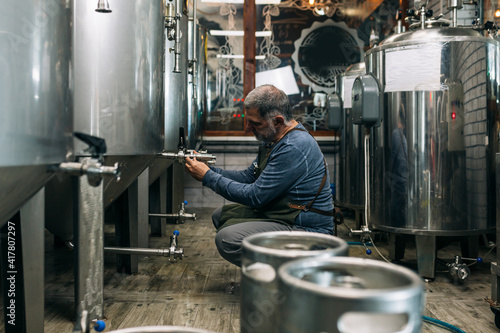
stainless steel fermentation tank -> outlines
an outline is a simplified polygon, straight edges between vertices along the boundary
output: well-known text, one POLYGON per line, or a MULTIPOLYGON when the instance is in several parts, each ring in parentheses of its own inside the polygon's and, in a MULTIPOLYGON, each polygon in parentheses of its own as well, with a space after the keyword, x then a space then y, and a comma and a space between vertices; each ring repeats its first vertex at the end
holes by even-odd
MULTIPOLYGON (((107 151, 104 157, 105 164, 110 165, 117 163, 122 167, 122 177, 119 183, 107 178, 104 185, 104 207, 108 206, 122 194, 138 177, 154 159, 155 155, 163 150, 164 142, 163 81, 164 37, 163 0, 143 2, 127 0, 113 3, 111 13, 105 14, 96 12, 95 3, 87 1, 76 1, 74 7, 75 21, 73 26, 74 70, 74 130, 106 139, 107 151)), ((47 184, 46 223, 48 229, 65 240, 70 240, 73 234, 71 219, 72 201, 70 193, 72 186, 69 177, 59 177, 47 184)), ((85 156, 85 146, 80 142, 75 142, 76 154, 85 156)))
POLYGON ((339 168, 339 181, 336 187, 336 207, 343 207, 354 210, 356 217, 356 223, 360 225, 365 205, 364 198, 364 162, 363 141, 365 130, 364 125, 358 125, 353 123, 352 114, 352 107, 351 92, 354 81, 358 75, 366 74, 364 62, 354 64, 347 68, 345 72, 337 76, 336 81, 336 93, 340 99, 341 103, 341 111, 342 115, 341 120, 342 126, 341 128, 339 168))
POLYGON ((43 329, 44 315, 44 282, 43 278, 44 260, 44 229, 43 216, 40 212, 44 203, 43 187, 54 174, 48 171, 49 166, 72 160, 73 146, 73 127, 70 73, 71 69, 71 35, 72 13, 71 2, 55 1, 20 0, 16 1, 2 1, 0 15, 0 206, 0 225, 3 229, 1 245, 2 259, 2 281, 14 275, 15 293, 7 283, 3 283, 3 301, 5 330, 22 328, 27 332, 37 332, 43 329), (15 320, 8 323, 10 313, 6 309, 14 304, 15 320), (19 219, 16 213, 20 210, 19 219))
POLYGON ((371 127, 370 142, 370 169, 369 182, 370 200, 369 215, 372 228, 398 234, 416 235, 416 241, 420 274, 426 277, 434 277, 434 268, 437 236, 471 236, 493 232, 495 227, 495 182, 494 155, 498 152, 500 80, 499 41, 485 37, 470 28, 441 27, 428 29, 420 29, 392 36, 367 52, 365 60, 367 69, 378 81, 383 89, 382 121, 380 127, 371 127))
MULTIPOLYGON (((92 189, 84 182, 63 176, 54 178, 46 187, 46 229, 65 240, 73 240, 75 247, 75 301, 76 311, 75 330, 85 331, 92 320, 103 318, 103 292, 104 224, 105 210, 120 198, 119 210, 122 218, 114 218, 116 243, 120 246, 138 246, 147 247, 148 223, 148 181, 146 169, 164 147, 163 76, 165 13, 163 0, 138 1, 134 0, 122 0, 111 3, 110 13, 96 12, 96 3, 91 1, 75 1, 73 11, 74 22, 72 26, 73 40, 73 68, 74 130, 103 138, 106 142, 107 150, 102 158, 105 165, 119 164, 122 176, 120 182, 107 178, 98 188, 92 189), (75 207, 77 212, 77 228, 73 229, 75 207), (73 197, 72 193, 78 193, 78 198, 73 197)), ((123 271, 134 271, 137 266, 137 256, 121 256, 118 265, 123 271)), ((75 154, 82 159, 87 158, 86 147, 80 142, 75 142, 75 154)))
POLYGON ((53 174, 46 171, 48 165, 61 163, 72 157, 73 145, 72 138, 73 126, 70 79, 71 53, 71 8, 56 1, 35 1, 24 0, 3 3, 0 15, 0 100, 1 105, 0 134, 0 226, 5 224, 23 205, 31 197, 43 187, 53 174))
MULTIPOLYGON (((178 23, 182 32, 179 45, 181 61, 177 63, 179 72, 174 72, 175 60, 173 53, 175 41, 168 39, 168 33, 166 33, 165 40, 164 79, 164 134, 163 143, 165 152, 177 153, 179 149, 180 128, 188 129, 188 108, 191 98, 188 93, 188 53, 189 47, 188 32, 190 24, 187 9, 179 9, 181 14, 178 23)), ((171 159, 157 157, 149 167, 150 198, 151 202, 150 213, 172 213, 178 211, 181 204, 184 200, 184 166, 171 159)), ((165 219, 153 218, 151 222, 151 234, 166 236, 165 219)), ((185 138, 188 148, 192 148, 190 139, 185 138)))

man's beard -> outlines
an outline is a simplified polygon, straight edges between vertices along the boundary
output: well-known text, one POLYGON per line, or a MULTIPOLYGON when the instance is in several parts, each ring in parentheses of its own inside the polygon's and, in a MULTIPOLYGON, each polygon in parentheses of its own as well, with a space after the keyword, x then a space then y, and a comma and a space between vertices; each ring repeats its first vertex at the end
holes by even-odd
POLYGON ((272 142, 274 139, 276 134, 276 130, 271 123, 270 125, 269 123, 269 127, 265 129, 263 133, 255 133, 254 131, 254 135, 258 141, 260 141, 266 143, 272 142))

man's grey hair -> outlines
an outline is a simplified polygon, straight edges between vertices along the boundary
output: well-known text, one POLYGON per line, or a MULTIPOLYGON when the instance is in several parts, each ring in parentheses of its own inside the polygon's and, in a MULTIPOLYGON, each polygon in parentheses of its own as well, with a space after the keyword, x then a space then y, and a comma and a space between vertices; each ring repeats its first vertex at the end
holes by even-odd
POLYGON ((244 101, 245 108, 250 109, 257 109, 261 117, 269 121, 274 117, 278 115, 282 115, 286 122, 293 120, 293 117, 288 96, 281 90, 275 87, 274 85, 266 84, 255 88, 249 93, 247 95, 244 101))

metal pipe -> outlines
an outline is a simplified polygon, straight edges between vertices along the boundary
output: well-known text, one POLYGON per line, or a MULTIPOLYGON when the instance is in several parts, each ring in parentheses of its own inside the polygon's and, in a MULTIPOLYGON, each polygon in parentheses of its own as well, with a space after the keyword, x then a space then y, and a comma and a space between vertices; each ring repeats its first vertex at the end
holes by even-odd
POLYGON ((182 31, 181 33, 181 28, 182 6, 182 1, 180 0, 176 0, 176 13, 175 20, 176 18, 175 33, 174 56, 174 67, 173 72, 176 73, 181 73, 180 66, 181 43, 181 40, 180 42, 182 31))
POLYGON ((123 254, 138 255, 153 255, 168 256, 170 253, 169 249, 162 249, 140 248, 134 248, 114 247, 104 247, 104 251, 111 253, 123 254))
POLYGON ((195 101, 197 98, 197 61, 198 63, 197 56, 197 0, 193 0, 193 48, 192 71, 193 91, 193 95, 192 97, 195 101))

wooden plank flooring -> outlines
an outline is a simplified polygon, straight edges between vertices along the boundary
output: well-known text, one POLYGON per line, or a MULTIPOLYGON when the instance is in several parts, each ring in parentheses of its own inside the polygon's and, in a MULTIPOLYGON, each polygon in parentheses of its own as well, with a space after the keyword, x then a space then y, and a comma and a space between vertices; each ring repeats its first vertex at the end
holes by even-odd
MULTIPOLYGON (((129 275, 116 272, 116 254, 105 254, 104 292, 105 304, 104 312, 108 331, 116 329, 149 325, 173 325, 199 328, 221 333, 239 333, 240 269, 221 259, 215 247, 213 239, 215 234, 210 218, 211 210, 190 208, 199 217, 197 221, 188 221, 182 225, 167 224, 168 235, 179 229, 179 245, 184 248, 186 258, 174 264, 169 263, 166 257, 153 256, 140 258, 138 274, 129 275)), ((465 285, 454 285, 447 273, 439 272, 433 282, 426 283, 426 306, 424 315, 444 321, 469 333, 487 333, 500 331, 494 326, 494 316, 484 298, 491 296, 490 264, 494 257, 494 251, 484 258, 484 262, 471 266, 471 277, 465 285)), ((72 332, 74 319, 72 253, 64 247, 53 247, 51 234, 46 235, 46 282, 45 333, 72 332)), ((450 261, 455 254, 460 254, 458 244, 453 244, 439 251, 439 258, 450 261)), ((380 259, 376 251, 369 257, 362 246, 351 246, 349 255, 376 259, 380 259)), ((169 237, 150 237, 150 248, 169 248, 169 237)), ((402 264, 411 268, 416 264, 414 246, 410 243, 402 264)), ((434 325, 424 324, 422 332, 448 332, 434 325)), ((359 239, 349 238, 347 229, 341 226, 338 235, 348 241, 358 241, 359 239)), ((375 241, 382 253, 387 254, 386 241, 375 241)), ((480 255, 484 255, 489 249, 481 244, 480 255)), ((113 238, 108 225, 106 229, 107 240, 113 238)), ((0 332, 4 331, 2 314, 0 332)), ((347 224, 354 225, 348 219, 347 224)))

